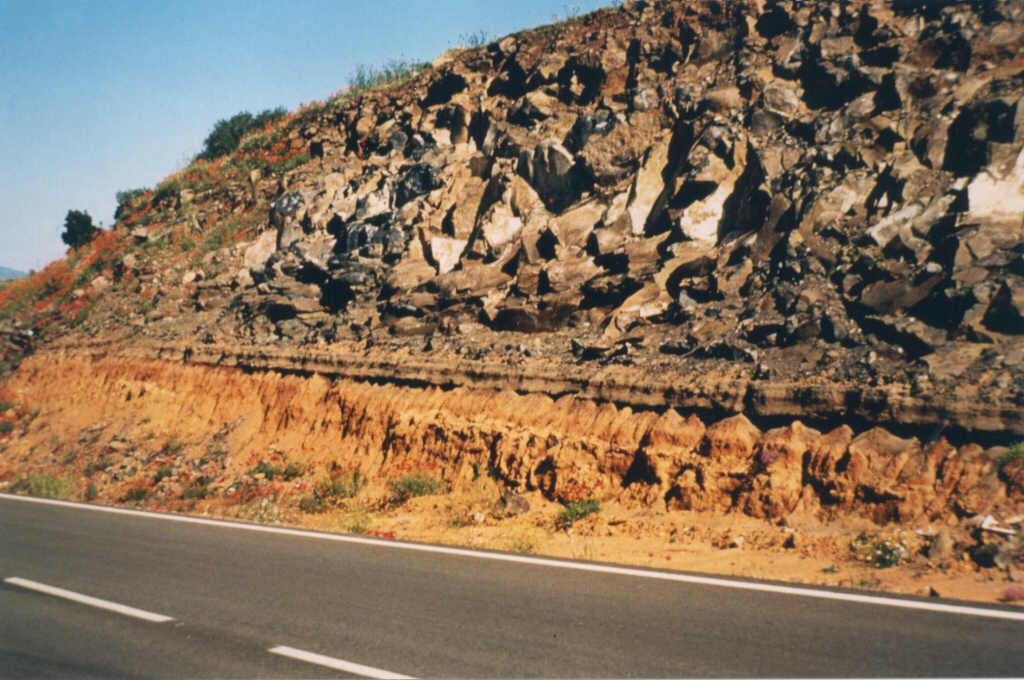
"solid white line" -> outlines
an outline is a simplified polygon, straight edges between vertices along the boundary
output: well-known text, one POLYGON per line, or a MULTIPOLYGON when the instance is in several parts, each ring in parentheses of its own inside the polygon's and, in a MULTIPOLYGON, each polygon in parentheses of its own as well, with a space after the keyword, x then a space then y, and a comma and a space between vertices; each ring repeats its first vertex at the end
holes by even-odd
POLYGON ((403 675, 372 667, 306 651, 286 646, 277 646, 267 650, 271 653, 357 675, 380 680, 415 680, 410 676, 403 675))
POLYGON ((16 577, 10 577, 3 580, 6 583, 30 590, 61 598, 128 616, 152 622, 160 623, 173 621, 173 618, 105 600, 89 596, 22 578, 16 577))
POLYGON ((330 534, 304 530, 158 513, 0 493, 1 499, 60 506, 76 509, 127 515, 169 521, 307 538, 480 559, 659 580, 820 599, 1016 621, 1024 622, 1024 611, 1018 611, 904 599, 893 597, 829 591, 806 586, 786 586, 747 580, 721 578, 681 573, 667 572, 511 554, 483 552, 468 549, 412 543, 339 534, 330 534))

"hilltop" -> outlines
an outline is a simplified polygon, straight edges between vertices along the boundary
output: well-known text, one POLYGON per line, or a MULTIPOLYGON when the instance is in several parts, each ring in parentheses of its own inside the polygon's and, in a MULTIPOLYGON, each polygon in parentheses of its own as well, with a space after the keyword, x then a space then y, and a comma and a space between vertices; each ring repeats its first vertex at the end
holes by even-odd
POLYGON ((0 280, 9 280, 21 278, 25 276, 25 273, 11 268, 5 267, 0 266, 0 280))
POLYGON ((108 498, 131 498, 125 483, 177 503, 201 477, 221 503, 241 484, 286 505, 310 489, 301 482, 268 491, 267 475, 244 477, 259 465, 291 461, 303 475, 428 473, 450 490, 487 478, 492 495, 524 493, 565 507, 590 499, 649 511, 725 513, 776 522, 795 515, 826 522, 854 516, 858 527, 917 527, 934 539, 938 522, 965 551, 994 543, 965 523, 973 516, 1019 514, 1024 494, 1024 460, 1013 445, 1024 432, 1024 7, 1009 0, 981 2, 637 2, 445 54, 264 122, 228 154, 197 160, 153 189, 126 194, 113 229, 39 273, 0 290, 9 390, 43 410, 7 462, 10 477, 31 461, 32 432, 135 455, 127 470, 159 462, 171 473, 154 482, 110 471, 108 498), (189 425, 167 446, 139 459, 146 437, 169 437, 176 420, 189 425), (87 394, 103 434, 69 409, 87 394))

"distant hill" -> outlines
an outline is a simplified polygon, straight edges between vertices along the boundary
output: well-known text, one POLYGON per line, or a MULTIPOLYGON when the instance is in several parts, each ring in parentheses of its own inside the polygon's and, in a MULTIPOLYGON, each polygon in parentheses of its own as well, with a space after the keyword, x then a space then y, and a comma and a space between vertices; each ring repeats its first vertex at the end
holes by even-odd
POLYGON ((17 279, 25 276, 25 273, 17 270, 5 267, 0 266, 0 280, 6 280, 17 279))

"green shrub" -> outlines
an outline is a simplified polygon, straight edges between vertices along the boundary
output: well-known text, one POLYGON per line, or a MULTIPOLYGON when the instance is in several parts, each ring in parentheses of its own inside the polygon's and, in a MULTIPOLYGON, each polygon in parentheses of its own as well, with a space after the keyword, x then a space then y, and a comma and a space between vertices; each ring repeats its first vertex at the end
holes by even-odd
POLYGON ((250 475, 262 474, 267 481, 272 481, 276 477, 282 477, 288 481, 302 475, 301 467, 294 463, 290 463, 285 468, 277 464, 262 461, 250 470, 250 475))
POLYGON ((70 485, 68 479, 45 473, 32 473, 15 483, 12 488, 16 492, 26 493, 32 496, 55 499, 66 499, 70 497, 70 485))
POLYGON ((5 412, 14 408, 14 404, 10 402, 0 402, 0 413, 5 412))
POLYGON ((423 474, 408 474, 389 482, 389 486, 393 494, 393 501, 401 503, 413 497, 436 494, 442 491, 444 485, 441 481, 423 474))
POLYGON ((905 546, 897 540, 875 536, 871 537, 861 533, 850 543, 850 549, 858 559, 869 563, 873 566, 880 569, 896 566, 907 559, 909 555, 905 546))
POLYGON ((288 112, 283 108, 279 107, 275 109, 268 109, 254 115, 245 110, 227 119, 218 120, 204 142, 203 150, 198 154, 197 159, 206 160, 212 160, 229 154, 237 149, 242 138, 246 133, 261 128, 268 123, 283 117, 288 112))
POLYGON ((336 505, 339 500, 354 498, 365 485, 365 478, 357 471, 348 476, 332 479, 317 484, 314 489, 312 495, 304 497, 299 501, 299 507, 303 512, 314 513, 324 512, 329 508, 336 505))
POLYGON ((587 516, 601 511, 601 503, 595 499, 589 498, 576 501, 571 501, 565 504, 565 508, 561 512, 557 518, 556 525, 560 528, 564 529, 568 528, 581 519, 587 516))
POLYGON ((182 449, 184 445, 182 442, 175 437, 173 437, 166 442, 163 448, 163 452, 170 454, 175 454, 179 453, 182 449))
POLYGON ((330 484, 330 495, 336 498, 346 499, 355 497, 365 485, 366 480, 358 471, 354 471, 351 476, 333 479, 330 484))
POLYGON ((135 502, 139 502, 145 499, 148 495, 149 489, 143 486, 134 486, 127 491, 121 499, 122 502, 126 502, 130 501, 135 502))
POLYGON ((209 481, 205 478, 200 477, 196 480, 183 491, 182 497, 185 499, 206 499, 212 492, 209 486, 209 481))
POLYGON ((103 456, 98 459, 86 465, 84 469, 84 473, 87 477, 91 477, 96 472, 105 470, 110 464, 110 460, 105 456, 103 456))
POLYGON ((1020 441, 1011 445, 1008 450, 999 460, 1000 468, 1011 462, 1020 458, 1024 458, 1024 441, 1020 441))
POLYGON ((0 434, 7 434, 14 430, 14 423, 11 421, 0 421, 0 434))
POLYGON ((90 501, 94 500, 98 497, 99 493, 97 485, 93 482, 89 482, 86 489, 85 498, 86 501, 90 501))
POLYGON ((154 484, 158 484, 164 479, 173 476, 173 469, 169 466, 160 466, 157 470, 154 476, 154 484))
POLYGON ((137 189, 124 190, 116 192, 116 198, 117 206, 114 215, 115 220, 120 219, 124 214, 128 204, 144 195, 149 190, 145 188, 135 188, 137 189))
POLYGON ((151 202, 155 205, 169 198, 176 198, 180 193, 180 183, 175 179, 171 179, 157 185, 151 202))

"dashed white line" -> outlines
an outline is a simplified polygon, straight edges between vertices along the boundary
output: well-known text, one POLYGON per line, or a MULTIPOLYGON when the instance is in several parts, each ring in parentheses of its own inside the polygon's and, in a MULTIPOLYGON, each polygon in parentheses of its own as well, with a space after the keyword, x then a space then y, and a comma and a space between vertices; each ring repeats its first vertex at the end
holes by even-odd
POLYGON ((271 653, 301 661, 377 680, 414 680, 413 677, 395 673, 381 669, 306 651, 287 646, 277 646, 267 650, 271 653))
POLYGON ((110 601, 82 594, 19 577, 4 578, 5 583, 82 604, 114 612, 123 615, 157 623, 169 622, 175 620, 170 617, 110 601))
POLYGON ((0 493, 0 499, 52 505, 75 509, 126 515, 168 521, 307 538, 448 555, 493 561, 526 564, 537 566, 650 579, 853 603, 1024 622, 1024 611, 951 604, 827 590, 803 586, 788 586, 769 583, 674 572, 668 572, 564 560, 474 550, 311 531, 143 511, 0 493))

